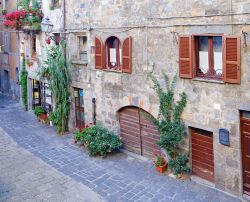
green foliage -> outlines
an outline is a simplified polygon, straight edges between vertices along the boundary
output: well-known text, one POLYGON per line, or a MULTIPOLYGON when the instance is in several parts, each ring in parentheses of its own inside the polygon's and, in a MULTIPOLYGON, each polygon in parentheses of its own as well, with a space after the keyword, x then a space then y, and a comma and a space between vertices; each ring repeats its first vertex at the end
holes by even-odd
POLYGON ((191 171, 190 167, 187 166, 188 161, 188 157, 187 155, 177 154, 176 158, 172 159, 170 159, 168 164, 170 169, 172 169, 173 170, 175 175, 177 175, 183 173, 189 173, 191 171))
POLYGON ((18 0, 17 6, 18 4, 18 6, 24 8, 22 9, 27 9, 29 6, 30 0, 18 0))
POLYGON ((49 76, 49 86, 55 99, 55 107, 54 111, 51 115, 51 120, 56 127, 59 134, 63 134, 67 130, 68 116, 70 109, 69 102, 69 98, 70 94, 68 89, 70 81, 70 73, 68 65, 67 66, 64 53, 65 43, 61 41, 60 45, 47 48, 47 59, 45 62, 45 66, 41 68, 38 74, 41 78, 45 76, 44 72, 46 72, 46 75, 49 76))
POLYGON ((27 85, 27 80, 28 74, 26 70, 25 56, 24 58, 23 56, 22 63, 21 79, 20 83, 21 83, 22 99, 22 100, 24 107, 25 111, 29 110, 28 109, 28 100, 27 85))
POLYGON ((35 107, 34 114, 37 115, 35 116, 39 118, 41 116, 39 115, 45 114, 45 111, 42 107, 38 106, 39 107, 35 107))
POLYGON ((156 158, 155 165, 158 166, 162 166, 166 163, 165 159, 161 156, 157 156, 156 158))
POLYGON ((181 115, 185 107, 187 102, 186 98, 186 94, 184 92, 180 94, 180 100, 177 102, 175 102, 174 97, 174 90, 176 83, 177 77, 175 76, 170 86, 169 79, 167 75, 163 71, 163 75, 165 82, 165 89, 163 89, 157 79, 150 73, 150 77, 154 84, 153 88, 157 94, 159 99, 160 104, 159 109, 159 114, 157 119, 151 117, 150 119, 154 124, 157 128, 160 134, 160 140, 157 144, 163 149, 166 150, 168 155, 171 162, 172 168, 176 175, 183 172, 187 172, 189 169, 187 165, 188 160, 187 155, 178 154, 180 142, 182 141, 185 136, 185 128, 184 124, 181 119, 181 115), (187 158, 187 160, 183 159, 187 158))
POLYGON ((95 155, 103 156, 107 156, 107 154, 112 152, 112 151, 120 149, 122 147, 122 143, 119 137, 112 132, 100 125, 95 125, 89 128, 85 128, 82 132, 78 131, 75 134, 75 139, 85 145, 86 145, 87 148, 90 156, 97 156, 95 155))

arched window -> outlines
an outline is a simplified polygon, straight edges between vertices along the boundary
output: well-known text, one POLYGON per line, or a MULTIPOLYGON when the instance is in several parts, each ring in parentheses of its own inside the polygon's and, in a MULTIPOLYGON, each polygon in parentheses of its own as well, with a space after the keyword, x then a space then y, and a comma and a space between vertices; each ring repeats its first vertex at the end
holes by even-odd
POLYGON ((110 36, 106 41, 105 47, 106 55, 106 66, 108 69, 121 70, 121 56, 122 52, 121 48, 121 44, 120 40, 116 37, 114 36, 110 36))

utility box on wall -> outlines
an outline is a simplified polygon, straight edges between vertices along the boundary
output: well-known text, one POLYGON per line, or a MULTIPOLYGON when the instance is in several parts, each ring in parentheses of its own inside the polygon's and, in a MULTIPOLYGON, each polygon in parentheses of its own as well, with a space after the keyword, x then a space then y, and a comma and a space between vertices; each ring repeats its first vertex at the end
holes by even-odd
POLYGON ((229 131, 226 129, 219 129, 219 140, 220 144, 227 146, 230 146, 229 131))

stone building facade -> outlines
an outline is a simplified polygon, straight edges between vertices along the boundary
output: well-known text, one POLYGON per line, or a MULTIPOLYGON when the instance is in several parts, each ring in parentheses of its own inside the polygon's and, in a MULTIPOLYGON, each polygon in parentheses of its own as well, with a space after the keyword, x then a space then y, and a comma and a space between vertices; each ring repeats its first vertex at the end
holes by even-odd
MULTIPOLYGON (((242 167, 243 156, 242 151, 244 144, 249 144, 249 140, 241 144, 242 137, 241 116, 246 111, 250 111, 249 68, 249 56, 250 52, 249 45, 250 39, 248 33, 250 29, 248 24, 250 8, 249 1, 230 1, 226 0, 210 1, 120 1, 76 1, 72 0, 66 2, 66 28, 68 35, 68 56, 73 68, 73 78, 72 87, 83 89, 84 95, 85 123, 93 122, 93 98, 96 98, 96 119, 105 125, 120 131, 119 110, 127 106, 139 107, 157 117, 158 109, 158 100, 152 88, 152 84, 147 73, 153 73, 159 80, 163 79, 161 71, 165 71, 172 79, 177 73, 178 77, 176 89, 178 93, 185 91, 188 98, 188 103, 183 115, 183 119, 186 125, 188 133, 187 137, 186 148, 192 153, 192 129, 199 129, 212 133, 213 163, 213 183, 215 187, 238 196, 243 196, 243 185, 247 180, 242 167), (222 61, 226 54, 230 57, 230 40, 225 39, 225 36, 234 36, 235 48, 241 51, 236 53, 240 70, 236 74, 236 82, 226 78, 210 78, 198 77, 195 73, 196 69, 188 70, 192 78, 188 78, 179 71, 180 61, 179 47, 181 42, 178 38, 183 35, 191 36, 196 40, 205 40, 202 36, 212 38, 217 36, 221 47, 220 55, 214 56, 214 61, 220 68, 218 75, 222 76, 226 74, 230 77, 230 68, 222 70, 227 63, 222 61), (107 63, 103 63, 103 69, 96 69, 96 36, 103 44, 111 36, 115 36, 122 42, 128 37, 132 37, 132 68, 131 73, 123 73, 118 70, 110 71, 106 69, 107 63), (79 59, 79 45, 77 40, 81 34, 87 37, 87 62, 83 64, 79 59), (224 129, 229 132, 230 146, 221 145, 219 139, 219 129, 224 129), (227 41, 229 45, 225 54, 225 48, 227 41), (221 58, 221 62, 217 61, 216 56, 221 58)), ((72 103, 71 128, 75 127, 75 116, 74 103, 72 103)), ((190 54, 194 54, 195 48, 191 50, 190 54)), ((248 164, 250 160, 244 159, 248 164)), ((245 187, 245 193, 249 189, 245 187)), ((192 165, 192 154, 190 162, 192 165)), ((181 47, 181 51, 186 48, 181 47)))
MULTIPOLYGON (((70 61, 72 73, 71 94, 71 109, 69 123, 69 127, 72 131, 91 122, 102 122, 105 126, 115 129, 119 135, 121 130, 121 113, 131 119, 125 120, 127 129, 139 126, 138 132, 132 132, 129 136, 141 137, 143 125, 137 112, 141 109, 156 117, 158 113, 159 101, 152 87, 152 83, 147 74, 151 73, 163 83, 162 71, 166 72, 171 80, 177 73, 176 99, 181 92, 186 92, 188 102, 182 117, 185 123, 187 131, 187 136, 184 146, 186 150, 190 152, 190 163, 194 174, 209 181, 210 185, 234 195, 241 197, 249 195, 249 151, 250 143, 248 134, 249 130, 250 92, 249 88, 250 80, 249 60, 250 52, 249 24, 250 12, 250 4, 248 0, 230 0, 198 1, 194 0, 134 1, 126 0, 122 1, 106 0, 102 1, 82 0, 61 1, 57 9, 51 10, 47 1, 42 6, 45 16, 49 16, 55 26, 53 32, 57 33, 66 34, 67 48, 67 60, 70 61)), ((29 79, 39 80, 35 73, 44 59, 44 47, 45 33, 36 36, 38 57, 29 70, 29 79)), ((144 140, 140 139, 139 147, 147 148, 148 143, 143 145, 144 140)), ((139 146, 132 143, 132 147, 139 146)), ((130 138, 126 143, 130 144, 130 138)))
MULTIPOLYGON (((19 45, 19 32, 13 30, 13 31, 8 30, 1 26, 0 29, 1 34, 0 35, 0 44, 1 48, 0 55, 0 87, 1 91, 5 92, 18 99, 20 96, 19 77, 20 73, 20 65, 19 60, 20 62, 19 45)), ((2 10, 0 17, 1 22, 3 22, 4 16, 4 10, 8 13, 17 10, 17 1, 11 1, 1 0, 0 2, 0 6, 2 10)))

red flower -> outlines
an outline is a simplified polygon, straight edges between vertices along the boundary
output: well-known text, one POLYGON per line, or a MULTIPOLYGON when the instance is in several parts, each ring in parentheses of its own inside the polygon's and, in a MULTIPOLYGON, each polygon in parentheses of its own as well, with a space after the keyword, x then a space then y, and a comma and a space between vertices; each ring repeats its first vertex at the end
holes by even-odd
POLYGON ((89 128, 89 125, 86 125, 85 128, 89 128))

